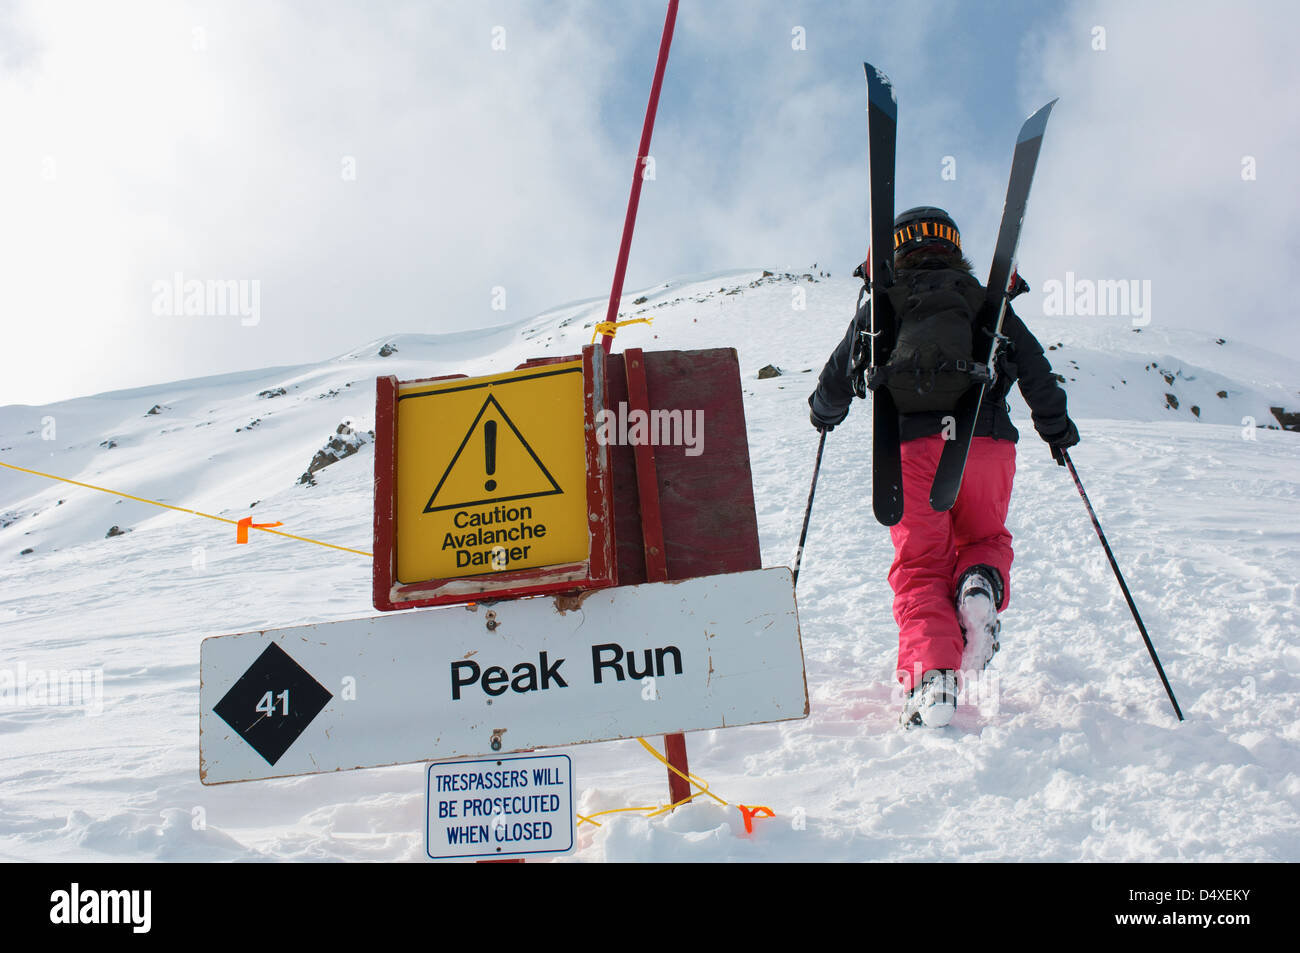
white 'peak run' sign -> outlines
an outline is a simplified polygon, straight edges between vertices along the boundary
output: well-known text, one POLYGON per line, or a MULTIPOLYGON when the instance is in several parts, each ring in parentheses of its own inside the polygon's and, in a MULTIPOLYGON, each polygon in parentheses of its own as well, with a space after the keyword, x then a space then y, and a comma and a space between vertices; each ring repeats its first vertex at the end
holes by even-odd
POLYGON ((802 718, 809 709, 791 572, 784 567, 593 591, 578 599, 535 598, 476 606, 394 612, 371 618, 210 638, 201 647, 200 777, 208 784, 513 752, 553 746, 802 718))

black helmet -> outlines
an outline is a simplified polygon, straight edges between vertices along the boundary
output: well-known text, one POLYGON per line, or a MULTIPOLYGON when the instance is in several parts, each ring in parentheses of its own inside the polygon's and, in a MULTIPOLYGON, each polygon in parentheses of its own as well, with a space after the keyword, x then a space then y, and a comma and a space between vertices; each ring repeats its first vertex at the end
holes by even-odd
POLYGON ((910 209, 899 214, 894 221, 894 255, 906 254, 923 247, 932 246, 938 249, 961 251, 959 232, 955 223, 946 211, 936 207, 923 206, 910 209))

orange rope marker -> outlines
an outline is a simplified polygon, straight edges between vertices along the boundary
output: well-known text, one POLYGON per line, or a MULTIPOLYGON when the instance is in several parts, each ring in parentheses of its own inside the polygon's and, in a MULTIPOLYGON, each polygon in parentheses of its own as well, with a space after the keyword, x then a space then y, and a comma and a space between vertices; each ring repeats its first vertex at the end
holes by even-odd
POLYGON ((237 544, 246 544, 248 541, 248 532, 249 528, 266 529, 280 526, 284 524, 278 521, 273 523, 259 524, 253 523, 251 517, 244 517, 237 522, 237 544))
POLYGON ((736 805, 741 812, 744 823, 746 833, 753 833, 753 829, 752 822, 755 817, 775 817, 775 813, 768 807, 762 806, 748 807, 742 804, 736 805))

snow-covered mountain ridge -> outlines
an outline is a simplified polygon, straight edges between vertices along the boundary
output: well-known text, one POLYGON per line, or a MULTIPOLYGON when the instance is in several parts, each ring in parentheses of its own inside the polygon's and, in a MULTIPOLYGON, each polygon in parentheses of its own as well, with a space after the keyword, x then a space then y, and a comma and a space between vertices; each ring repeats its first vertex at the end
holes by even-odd
MULTIPOLYGON (((387 336, 320 363, 148 386, 35 407, 0 407, 0 460, 192 508, 228 515, 295 481, 345 420, 361 432, 373 425, 373 378, 381 373, 406 378, 500 370, 538 355, 578 352, 604 314, 604 302, 594 299, 552 309, 527 321, 469 333, 387 336)), ((1300 406, 1300 377, 1288 361, 1246 344, 1160 327, 1136 328, 1111 318, 1027 318, 1070 394, 1071 413, 1077 418, 1199 422, 1276 428, 1300 406)), ((849 278, 825 278, 815 269, 801 272, 733 271, 674 281, 624 296, 623 318, 651 317, 654 325, 629 325, 617 340, 645 348, 737 346, 747 387, 813 388, 813 380, 789 377, 778 383, 754 380, 759 368, 773 363, 787 372, 818 371, 853 312, 858 282, 849 278)), ((105 498, 69 497, 66 487, 0 471, 0 516, 13 527, 0 530, 0 558, 28 548, 45 549, 88 536, 66 536, 68 525, 86 523, 97 539, 113 525, 134 525, 159 515, 158 511, 105 498)))

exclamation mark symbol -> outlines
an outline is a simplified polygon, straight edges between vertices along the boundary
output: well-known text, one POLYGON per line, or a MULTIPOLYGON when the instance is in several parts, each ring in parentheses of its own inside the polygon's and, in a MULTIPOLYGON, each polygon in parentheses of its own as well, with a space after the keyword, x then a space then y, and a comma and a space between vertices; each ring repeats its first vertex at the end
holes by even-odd
MULTIPOLYGON (((484 436, 485 470, 489 477, 494 476, 496 465, 496 437, 497 425, 496 421, 490 420, 484 423, 484 436)), ((489 478, 485 483, 485 489, 490 492, 495 490, 497 485, 495 480, 489 478)))

